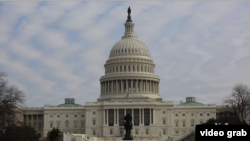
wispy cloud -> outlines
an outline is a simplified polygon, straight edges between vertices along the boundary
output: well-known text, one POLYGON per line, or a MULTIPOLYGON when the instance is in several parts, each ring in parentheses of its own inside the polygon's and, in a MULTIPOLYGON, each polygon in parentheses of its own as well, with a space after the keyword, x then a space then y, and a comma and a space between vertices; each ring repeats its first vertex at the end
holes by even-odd
POLYGON ((75 97, 77 103, 84 105, 85 102, 96 101, 100 94, 100 86, 99 79, 104 73, 104 65, 109 56, 110 50, 115 43, 120 40, 124 33, 124 23, 126 19, 128 6, 132 7, 132 19, 135 24, 135 33, 139 40, 146 44, 156 65, 156 73, 160 78, 160 95, 165 101, 172 100, 178 101, 183 100, 188 96, 196 96, 198 102, 221 104, 223 97, 230 93, 233 85, 240 82, 250 86, 249 73, 250 65, 250 2, 1 2, 0 8, 1 12, 0 21, 0 42, 1 46, 0 59, 0 69, 6 72, 10 83, 19 86, 26 94, 28 106, 42 106, 46 104, 58 104, 63 103, 65 97, 75 97))

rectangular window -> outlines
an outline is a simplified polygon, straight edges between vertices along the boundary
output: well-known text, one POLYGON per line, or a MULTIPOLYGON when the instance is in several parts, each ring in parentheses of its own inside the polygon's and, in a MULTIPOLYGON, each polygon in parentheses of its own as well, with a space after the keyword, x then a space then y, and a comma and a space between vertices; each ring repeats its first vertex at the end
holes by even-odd
POLYGON ((77 115, 74 116, 77 117, 77 115))
POLYGON ((182 115, 185 116, 185 114, 182 115))
POLYGON ((148 134, 148 129, 146 129, 146 134, 148 134))
POLYGON ((183 127, 185 127, 185 121, 183 121, 183 127))
POLYGON ((57 123, 57 128, 60 128, 60 122, 57 123))
POLYGON ((39 127, 38 125, 39 131, 41 128, 41 123, 39 123, 39 127))
POLYGON ((207 116, 210 116, 209 112, 208 114, 207 112, 207 116))
POLYGON ((69 126, 69 122, 67 120, 66 122, 66 126, 68 129, 69 126))
POLYGON ((138 129, 136 129, 135 132, 135 134, 138 134, 138 129))
POLYGON ((57 115, 57 117, 60 117, 60 115, 57 115))
POLYGON ((65 116, 68 117, 68 115, 65 116))
POLYGON ((202 114, 199 115, 202 116, 202 114))
POLYGON ((53 117, 53 115, 50 115, 50 117, 53 117))
POLYGON ((82 127, 84 127, 84 122, 82 122, 82 127))
POLYGON ((163 114, 165 114, 165 111, 163 111, 163 114))
POLYGON ((50 123, 50 128, 54 127, 53 126, 53 123, 50 123))
POLYGON ((95 125, 95 120, 93 120, 93 125, 95 125))
POLYGON ((77 128, 77 122, 75 122, 75 128, 77 128))
POLYGON ((122 72, 122 66, 120 66, 120 72, 122 72))
POLYGON ((81 116, 84 117, 84 115, 81 116))
POLYGON ((165 124, 165 119, 163 119, 163 124, 165 124))
POLYGON ((92 113, 95 114, 95 112, 92 113))
POLYGON ((164 128, 163 131, 164 136, 166 133, 164 128))
POLYGON ((112 135, 112 128, 110 131, 110 135, 112 135))
POLYGON ((176 127, 178 127, 178 121, 176 121, 176 127))
POLYGON ((93 135, 96 135, 95 130, 93 130, 93 135))

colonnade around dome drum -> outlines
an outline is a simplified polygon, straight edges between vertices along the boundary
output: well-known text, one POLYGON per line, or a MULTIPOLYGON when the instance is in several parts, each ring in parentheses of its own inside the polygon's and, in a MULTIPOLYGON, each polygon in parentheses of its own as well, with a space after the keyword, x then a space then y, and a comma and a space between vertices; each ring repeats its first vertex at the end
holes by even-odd
POLYGON ((139 79, 123 79, 119 80, 113 80, 101 82, 101 94, 109 94, 126 93, 153 93, 158 94, 159 92, 159 83, 158 81, 139 79))

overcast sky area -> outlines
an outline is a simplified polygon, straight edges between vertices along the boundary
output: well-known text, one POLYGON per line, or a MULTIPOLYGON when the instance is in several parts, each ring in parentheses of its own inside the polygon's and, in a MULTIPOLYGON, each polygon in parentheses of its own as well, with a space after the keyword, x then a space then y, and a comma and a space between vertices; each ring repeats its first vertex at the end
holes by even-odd
POLYGON ((100 77, 104 75, 104 65, 114 44, 119 41, 124 34, 124 24, 127 18, 127 8, 131 6, 131 14, 135 27, 135 34, 140 41, 144 42, 150 51, 151 57, 156 65, 154 73, 160 77, 160 95, 164 101, 174 101, 175 104, 179 104, 180 100, 184 101, 187 96, 194 96, 198 102, 206 104, 216 104, 221 105, 224 97, 232 92, 232 87, 239 82, 250 86, 250 2, 173 2, 169 1, 163 2, 110 2, 0 2, 0 70, 8 74, 6 78, 10 84, 15 85, 26 94, 26 107, 41 107, 46 104, 55 105, 64 103, 64 98, 75 98, 76 103, 83 105, 87 102, 95 102, 100 95, 100 77))

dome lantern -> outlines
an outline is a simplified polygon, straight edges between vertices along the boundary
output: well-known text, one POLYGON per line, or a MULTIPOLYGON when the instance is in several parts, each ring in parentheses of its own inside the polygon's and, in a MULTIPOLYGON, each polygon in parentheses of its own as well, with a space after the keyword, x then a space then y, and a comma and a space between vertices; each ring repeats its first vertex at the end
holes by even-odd
POLYGON ((134 34, 134 23, 132 21, 130 14, 131 14, 131 10, 129 6, 128 10, 128 14, 126 23, 124 24, 125 26, 125 32, 123 37, 122 38, 122 39, 129 38, 136 38, 136 36, 134 34))

